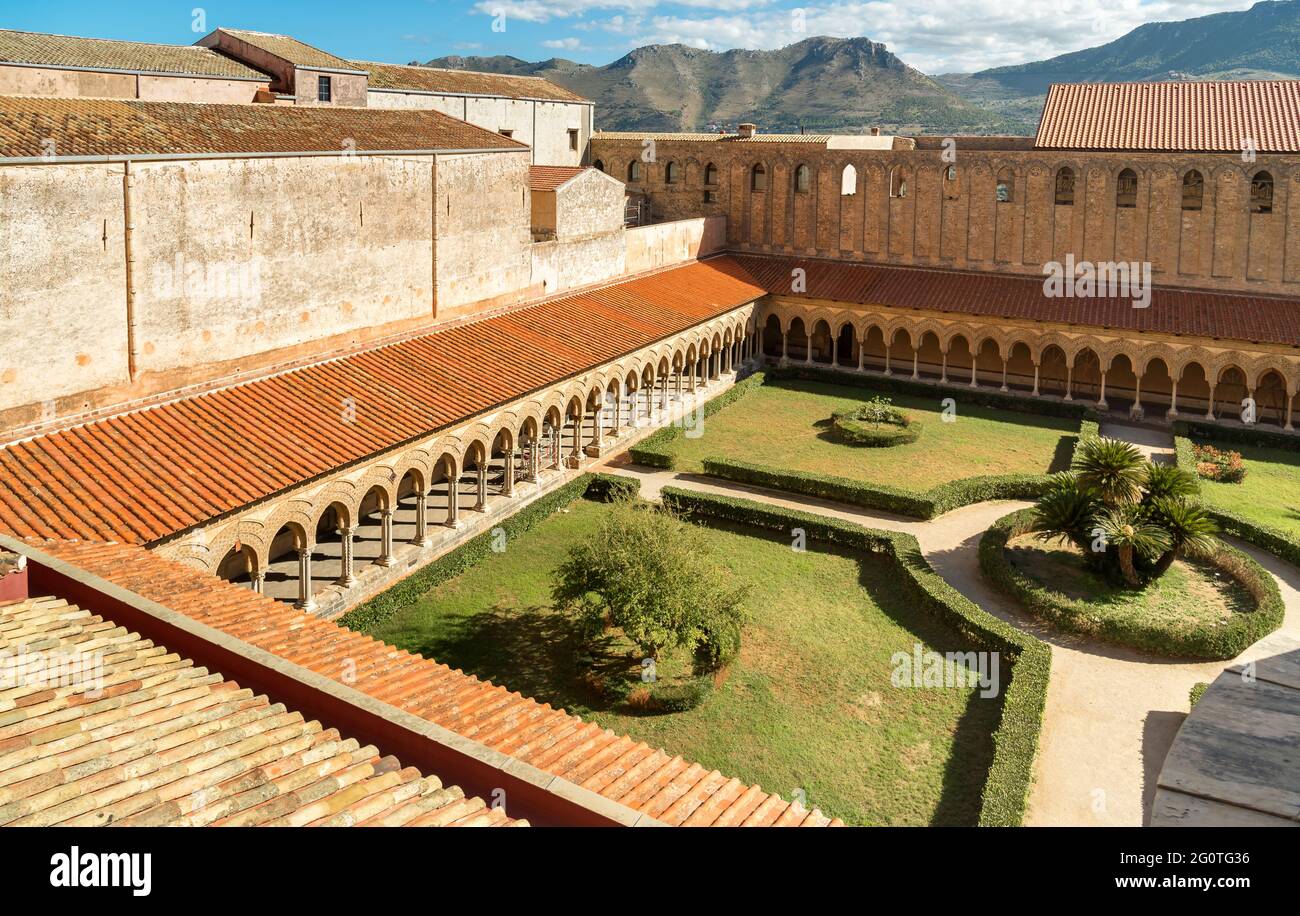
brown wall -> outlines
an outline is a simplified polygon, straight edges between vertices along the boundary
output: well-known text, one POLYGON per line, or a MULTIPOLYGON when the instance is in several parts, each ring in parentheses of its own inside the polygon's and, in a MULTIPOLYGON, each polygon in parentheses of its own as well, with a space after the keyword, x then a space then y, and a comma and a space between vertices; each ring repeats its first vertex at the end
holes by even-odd
MULTIPOLYGON (((1300 291, 1300 156, 1260 156, 1253 165, 1227 154, 1134 154, 961 149, 958 139, 955 180, 947 181, 941 150, 829 151, 807 144, 732 144, 707 141, 659 140, 655 162, 643 164, 643 181, 628 188, 648 194, 655 219, 678 219, 702 215, 727 215, 731 248, 904 265, 944 267, 1042 275, 1044 262, 1064 260, 1067 253, 1088 261, 1151 261, 1156 284, 1290 294, 1300 291), (1251 214, 1247 205, 1250 178, 1261 169, 1271 172, 1275 184, 1272 214, 1251 214), (1193 168, 1204 177, 1203 208, 1196 212, 1182 210, 1182 177, 1193 168), (1127 167, 1139 175, 1136 207, 1116 207, 1116 177, 1127 167), (1077 175, 1074 205, 1057 206, 1054 194, 1055 174, 1066 165, 1077 175), (718 166, 717 203, 704 203, 704 167, 710 161, 718 166), (750 169, 760 161, 768 172, 768 191, 750 191, 750 169), (813 182, 808 193, 795 193, 793 176, 799 164, 808 164, 813 182), (841 195, 841 176, 850 164, 857 170, 855 195, 841 195), (995 202, 995 188, 1001 174, 1007 176, 1013 191, 1011 202, 995 202), (664 170, 670 160, 681 164, 683 179, 675 185, 664 184, 664 170), (907 184, 907 197, 890 195, 890 176, 893 171, 907 184)), ((602 161, 608 174, 625 180, 629 161, 642 155, 641 141, 605 139, 593 138, 592 159, 602 161)))

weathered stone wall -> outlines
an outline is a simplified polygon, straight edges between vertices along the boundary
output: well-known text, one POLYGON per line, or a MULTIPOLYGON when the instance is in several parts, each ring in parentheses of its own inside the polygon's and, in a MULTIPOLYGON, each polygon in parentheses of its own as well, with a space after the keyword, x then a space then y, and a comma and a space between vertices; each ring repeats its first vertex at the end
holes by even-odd
POLYGON ((434 252, 437 282, 436 313, 439 318, 463 313, 466 306, 486 307, 518 302, 530 294, 531 259, 529 249, 532 243, 529 180, 529 157, 526 151, 510 153, 439 156, 435 167, 434 252))
POLYGON ((625 270, 629 274, 636 274, 673 264, 708 256, 726 247, 727 222, 725 217, 709 217, 654 224, 627 230, 625 234, 626 250, 625 270))
POLYGON ((269 84, 248 80, 80 71, 38 67, 28 67, 0 64, 0 95, 39 96, 66 98, 113 98, 227 104, 251 103, 257 90, 269 84))
POLYGON ((540 295, 551 295, 591 285, 622 276, 626 267, 626 246, 622 230, 599 236, 589 236, 574 240, 561 240, 535 243, 532 247, 531 271, 534 289, 540 287, 540 295))
POLYGON ((616 232, 623 229, 626 191, 622 183, 594 170, 586 170, 555 191, 555 230, 559 239, 571 239, 616 232))
POLYGON ((348 74, 297 67, 294 72, 294 84, 297 105, 312 106, 326 105, 352 107, 366 107, 368 103, 368 94, 367 90, 368 78, 364 75, 348 74), (319 79, 322 75, 331 79, 331 99, 323 103, 319 97, 319 79))
MULTIPOLYGON (((1045 261, 1063 261, 1068 253, 1087 261, 1151 261, 1156 284, 1295 295, 1300 280, 1300 156, 1259 155, 1254 163, 1232 154, 1148 154, 962 149, 959 137, 952 180, 941 150, 847 151, 821 149, 811 144, 658 140, 655 161, 642 164, 642 180, 628 189, 648 195, 654 218, 671 220, 703 215, 727 215, 730 245, 738 249, 907 265, 944 267, 1042 275, 1045 261), (1275 180, 1272 213, 1250 212, 1249 183, 1262 170, 1275 180), (1183 210, 1182 178, 1193 169, 1204 178, 1202 209, 1183 210), (1074 205, 1055 204, 1055 177, 1063 166, 1075 171, 1074 205), (1125 168, 1139 177, 1134 207, 1117 207, 1117 179, 1125 168), (752 190, 752 170, 760 163, 767 171, 767 191, 752 190), (809 191, 796 192, 794 178, 799 165, 810 167, 809 191), (671 186, 664 181, 668 162, 678 163, 683 178, 671 186), (998 182, 1008 183, 1011 200, 996 201, 998 182), (704 185, 707 164, 716 165, 717 182, 704 185), (840 193, 848 166, 853 194, 840 193)), ((591 155, 613 176, 624 180, 629 162, 642 156, 641 141, 594 137, 591 155)))
MULTIPOLYGON (((27 405, 24 422, 69 411, 74 406, 57 402, 79 393, 124 384, 128 381, 123 205, 123 166, 99 164, 0 167, 0 342, 0 422, 9 409, 27 405)), ((0 428, 17 425, 18 417, 11 416, 0 428)))

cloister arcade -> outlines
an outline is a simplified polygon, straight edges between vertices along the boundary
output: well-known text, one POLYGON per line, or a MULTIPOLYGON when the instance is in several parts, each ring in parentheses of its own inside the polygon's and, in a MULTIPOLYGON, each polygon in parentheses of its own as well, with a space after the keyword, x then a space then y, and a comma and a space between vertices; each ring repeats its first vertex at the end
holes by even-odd
POLYGON ((764 358, 788 365, 798 363, 995 389, 1035 396, 1092 402, 1100 409, 1125 412, 1138 419, 1156 412, 1169 419, 1184 416, 1209 420, 1238 419, 1293 430, 1300 377, 1300 361, 1293 357, 1186 344, 1158 343, 1096 334, 972 325, 933 318, 875 314, 781 302, 764 313, 760 339, 764 358), (1246 412, 1253 402, 1253 417, 1246 412))
POLYGON ((527 500, 559 485, 616 445, 621 449, 666 423, 676 422, 759 357, 754 310, 751 305, 627 358, 403 450, 378 458, 370 465, 250 510, 247 514, 200 530, 158 548, 161 552, 308 611, 335 615, 371 595, 397 573, 423 564, 458 543, 491 527, 527 500))

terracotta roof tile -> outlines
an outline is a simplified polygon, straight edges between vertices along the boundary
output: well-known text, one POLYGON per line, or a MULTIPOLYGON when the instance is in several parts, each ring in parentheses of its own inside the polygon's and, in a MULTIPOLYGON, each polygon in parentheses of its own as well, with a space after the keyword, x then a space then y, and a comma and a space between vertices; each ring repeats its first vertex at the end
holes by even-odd
POLYGON ((532 191, 554 191, 587 169, 578 167, 543 166, 530 166, 530 187, 532 191))
POLYGON ((1300 345, 1300 311, 1294 299, 1158 287, 1154 288, 1149 308, 1134 308, 1131 298, 1096 297, 1088 299, 1045 296, 1043 278, 963 271, 866 265, 826 260, 755 256, 735 256, 734 260, 759 284, 772 294, 993 317, 1048 322, 1121 330, 1172 334, 1294 346, 1300 345), (806 293, 792 293, 792 277, 795 269, 804 269, 807 282, 806 293))
POLYGON ((376 816, 389 826, 431 823, 500 825, 513 824, 503 811, 488 811, 482 799, 466 799, 462 792, 359 743, 201 668, 159 646, 59 598, 43 597, 0 605, 0 648, 7 662, 0 674, 0 826, 103 826, 294 825, 351 826, 376 816), (40 663, 59 677, 34 677, 40 663))
POLYGON ((584 98, 557 84, 540 77, 500 74, 409 65, 401 65, 364 61, 350 61, 350 67, 370 72, 369 88, 373 89, 512 98, 530 100, 569 102, 587 102, 584 98))
POLYGON ((1035 144, 1037 148, 1054 149, 1241 152, 1250 142, 1259 153, 1292 153, 1300 151, 1300 80, 1265 80, 1131 83, 1057 84, 1050 87, 1035 144))
POLYGON ((294 66, 336 70, 350 70, 365 69, 354 67, 351 62, 300 41, 290 36, 237 29, 220 28, 218 31, 234 37, 290 63, 294 66))
POLYGON ((0 29, 0 62, 86 69, 216 77, 267 82, 269 76, 208 48, 78 37, 0 29))
MULTIPOLYGON (((273 600, 130 545, 32 539, 33 546, 105 580, 336 681, 348 670, 357 671, 350 685, 374 697, 574 783, 583 784, 607 798, 675 825, 768 824, 778 822, 808 826, 840 825, 839 821, 770 795, 757 802, 761 791, 645 744, 425 658, 415 656, 273 600), (498 727, 504 720, 529 723, 530 738, 522 743, 514 729, 498 727), (379 650, 386 660, 369 667, 361 661, 379 650)), ((481 810, 464 814, 471 819, 493 817, 481 810)), ((0 755, 5 751, 0 729, 0 755)))
POLYGON ((490 409, 600 365, 760 297, 764 292, 731 259, 719 258, 569 296, 291 372, 0 447, 0 528, 21 536, 85 538, 146 544, 490 409), (351 398, 355 411, 343 411, 344 398, 351 398))
POLYGON ((41 157, 49 140, 58 158, 161 155, 178 157, 221 154, 338 153, 348 148, 357 152, 430 151, 472 149, 525 150, 526 145, 435 111, 406 111, 362 108, 208 104, 84 98, 0 97, 0 159, 28 159, 41 157))

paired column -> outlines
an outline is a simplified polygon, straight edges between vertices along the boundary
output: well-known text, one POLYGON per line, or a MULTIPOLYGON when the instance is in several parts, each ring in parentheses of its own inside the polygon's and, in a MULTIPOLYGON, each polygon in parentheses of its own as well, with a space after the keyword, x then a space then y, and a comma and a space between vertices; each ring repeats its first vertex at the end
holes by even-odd
POLYGON ((341 539, 341 566, 340 575, 336 582, 343 587, 350 587, 356 583, 354 571, 354 542, 355 528, 346 527, 337 529, 341 539))
POLYGON ((295 607, 307 612, 313 612, 317 607, 312 590, 312 553, 311 548, 305 547, 298 550, 299 568, 299 597, 295 607))
POLYGON ((392 509, 384 509, 381 513, 381 555, 376 559, 375 564, 384 567, 390 567, 395 564, 394 548, 393 525, 394 514, 392 509))

